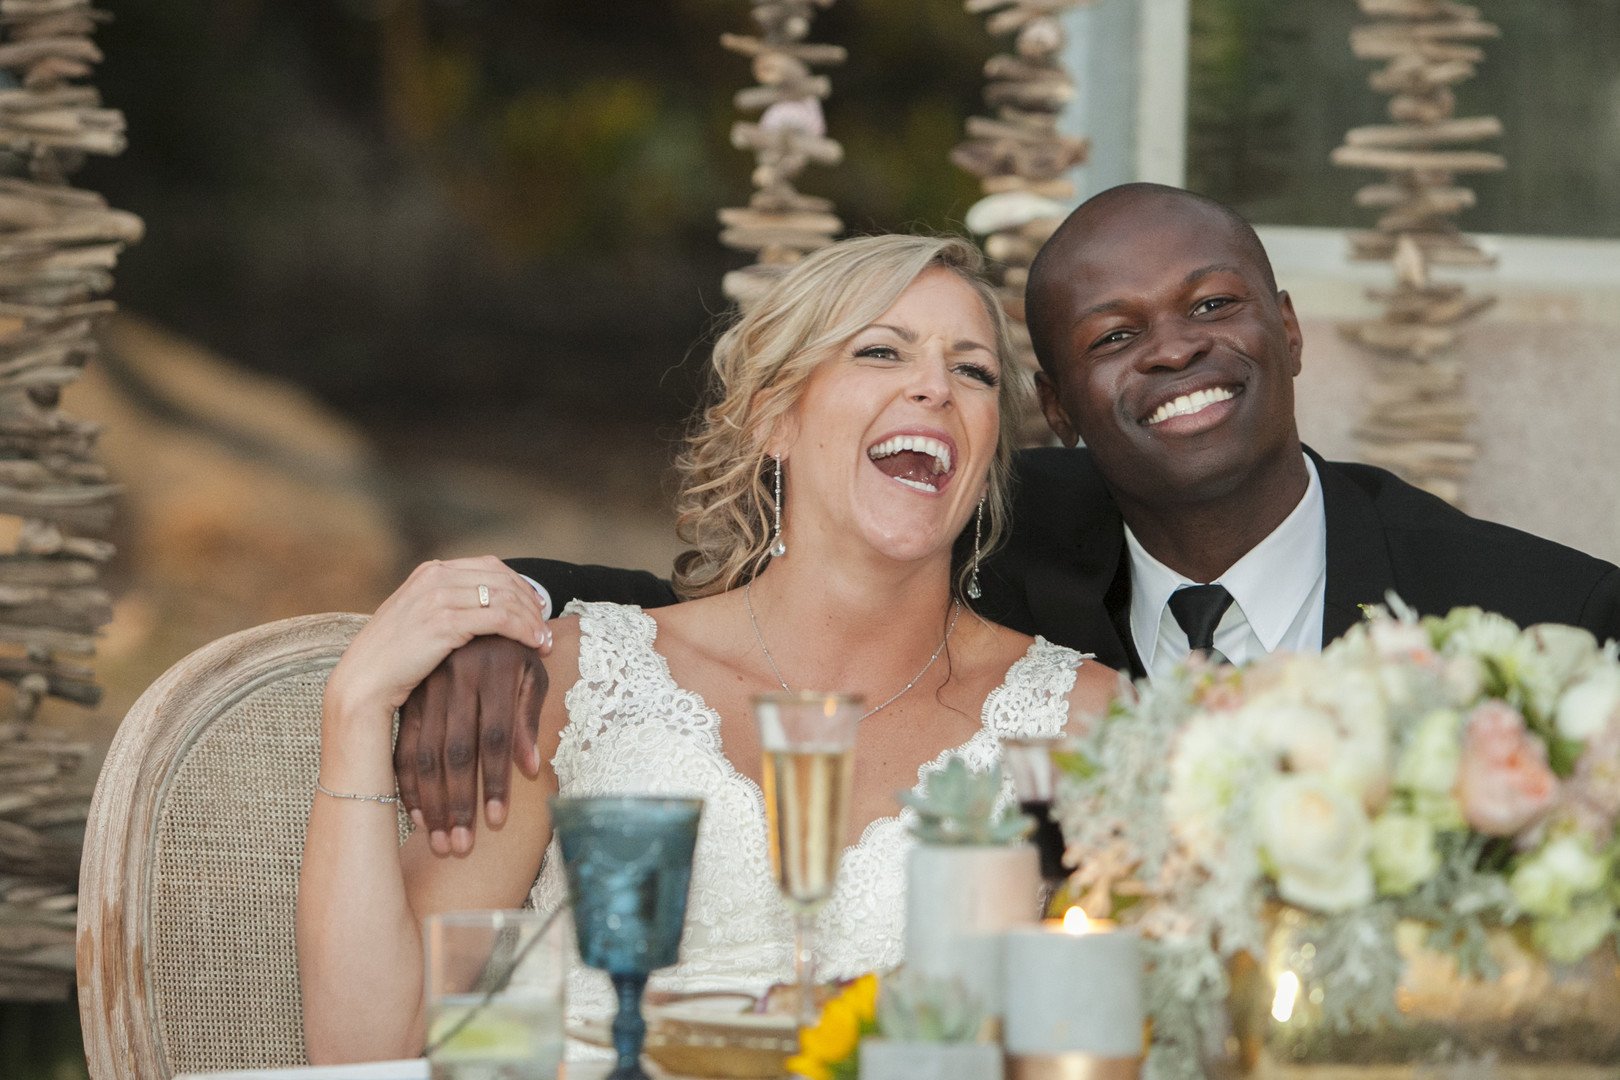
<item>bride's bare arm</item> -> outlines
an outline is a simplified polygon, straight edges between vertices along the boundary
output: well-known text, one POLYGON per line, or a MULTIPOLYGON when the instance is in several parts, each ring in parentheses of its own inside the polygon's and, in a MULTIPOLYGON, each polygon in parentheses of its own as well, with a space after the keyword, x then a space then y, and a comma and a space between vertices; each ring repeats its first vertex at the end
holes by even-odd
MULTIPOLYGON (((415 1056, 422 1050, 424 1025, 421 918, 435 910, 519 906, 536 872, 549 834, 545 800, 552 785, 548 769, 539 780, 522 780, 514 787, 510 817, 466 858, 435 859, 420 832, 400 847, 394 805, 316 794, 311 809, 298 901, 298 947, 307 1047, 312 1063, 415 1056)), ((349 794, 392 794, 395 785, 391 740, 392 714, 409 690, 452 649, 475 635, 497 633, 534 644, 540 628, 523 605, 503 596, 482 559, 421 567, 380 609, 352 644, 328 681, 323 710, 321 784, 331 791, 349 794), (493 593, 489 607, 479 606, 481 583, 493 593)), ((541 726, 553 745, 561 723, 561 695, 550 698, 541 726)), ((553 654, 553 671, 578 670, 572 632, 567 647, 553 654)))

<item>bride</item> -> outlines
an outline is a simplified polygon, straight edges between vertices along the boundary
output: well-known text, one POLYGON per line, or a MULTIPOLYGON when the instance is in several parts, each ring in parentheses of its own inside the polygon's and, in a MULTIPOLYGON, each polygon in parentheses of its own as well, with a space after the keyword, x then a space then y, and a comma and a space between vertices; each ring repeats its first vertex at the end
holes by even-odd
MULTIPOLYGON (((678 561, 675 585, 687 602, 654 611, 609 604, 575 604, 547 627, 530 586, 493 558, 423 565, 380 608, 334 670, 326 687, 319 791, 311 810, 298 903, 298 948, 310 1061, 411 1057, 425 1041, 420 919, 437 910, 555 904, 565 892, 546 807, 551 794, 694 793, 705 799, 680 966, 654 976, 655 991, 762 990, 791 978, 791 930, 769 870, 752 697, 788 686, 861 693, 870 710, 859 726, 850 830, 833 898, 821 914, 822 973, 837 979, 900 962, 905 832, 894 796, 957 750, 979 769, 993 763, 1002 736, 1056 734, 1073 718, 1100 712, 1115 686, 1114 673, 1068 650, 980 619, 958 599, 983 553, 1005 531, 1011 436, 1000 418, 1023 390, 998 304, 979 276, 979 253, 961 239, 883 236, 842 241, 802 261, 715 344, 713 404, 703 413, 681 459, 680 529, 694 547, 678 561), (407 695, 451 650, 477 635, 498 634, 538 647, 550 632, 552 689, 541 712, 541 775, 516 781, 505 820, 458 857, 436 856, 420 830, 399 846, 392 805, 365 798, 394 792, 390 717, 407 695)), ((570 1014, 607 1016, 610 996, 601 974, 580 968, 569 979, 570 1014)))

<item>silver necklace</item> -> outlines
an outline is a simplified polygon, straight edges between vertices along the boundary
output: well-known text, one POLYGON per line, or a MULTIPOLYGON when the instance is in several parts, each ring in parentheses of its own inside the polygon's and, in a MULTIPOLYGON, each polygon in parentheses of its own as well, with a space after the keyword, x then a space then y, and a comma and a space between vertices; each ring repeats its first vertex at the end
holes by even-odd
MULTIPOLYGON (((960 602, 953 599, 951 618, 941 641, 920 671, 898 691, 880 704, 863 714, 856 722, 859 723, 886 708, 908 692, 926 675, 945 648, 957 624, 961 608, 960 602)), ((751 581, 745 587, 745 602, 754 636, 770 668, 784 691, 791 693, 792 689, 784 678, 761 633, 751 600, 751 581)))

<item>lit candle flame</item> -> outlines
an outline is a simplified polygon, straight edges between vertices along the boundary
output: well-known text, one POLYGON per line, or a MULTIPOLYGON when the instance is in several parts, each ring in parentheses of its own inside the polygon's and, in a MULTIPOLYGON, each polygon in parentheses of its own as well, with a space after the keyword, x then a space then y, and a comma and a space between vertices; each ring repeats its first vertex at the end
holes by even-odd
POLYGON ((1270 1013, 1278 1023, 1287 1023, 1292 1015, 1300 988, 1300 980, 1293 971, 1283 971, 1277 978, 1275 994, 1270 1013))
POLYGON ((1063 932, 1071 934, 1083 934, 1091 931, 1092 925, 1084 909, 1078 906, 1071 906, 1065 913, 1062 924, 1063 932))

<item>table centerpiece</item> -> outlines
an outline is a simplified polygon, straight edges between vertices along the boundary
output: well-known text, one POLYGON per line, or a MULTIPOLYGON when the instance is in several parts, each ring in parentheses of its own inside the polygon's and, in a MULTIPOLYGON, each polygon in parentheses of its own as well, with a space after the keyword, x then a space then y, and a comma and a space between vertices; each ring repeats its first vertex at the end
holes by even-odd
POLYGON ((1433 1068, 1454 1075, 1531 1078, 1610 1076, 1620 1056, 1620 971, 1615 952, 1620 856, 1620 661, 1584 630, 1551 624, 1521 629, 1505 618, 1470 608, 1421 619, 1394 597, 1319 655, 1275 656, 1238 670, 1193 659, 1154 685, 1144 682, 1058 757, 1064 770, 1057 810, 1077 872, 1068 886, 1088 911, 1137 927, 1148 940, 1147 1001, 1153 1036, 1144 1074, 1151 1080, 1220 1076, 1396 1078, 1433 1068))

